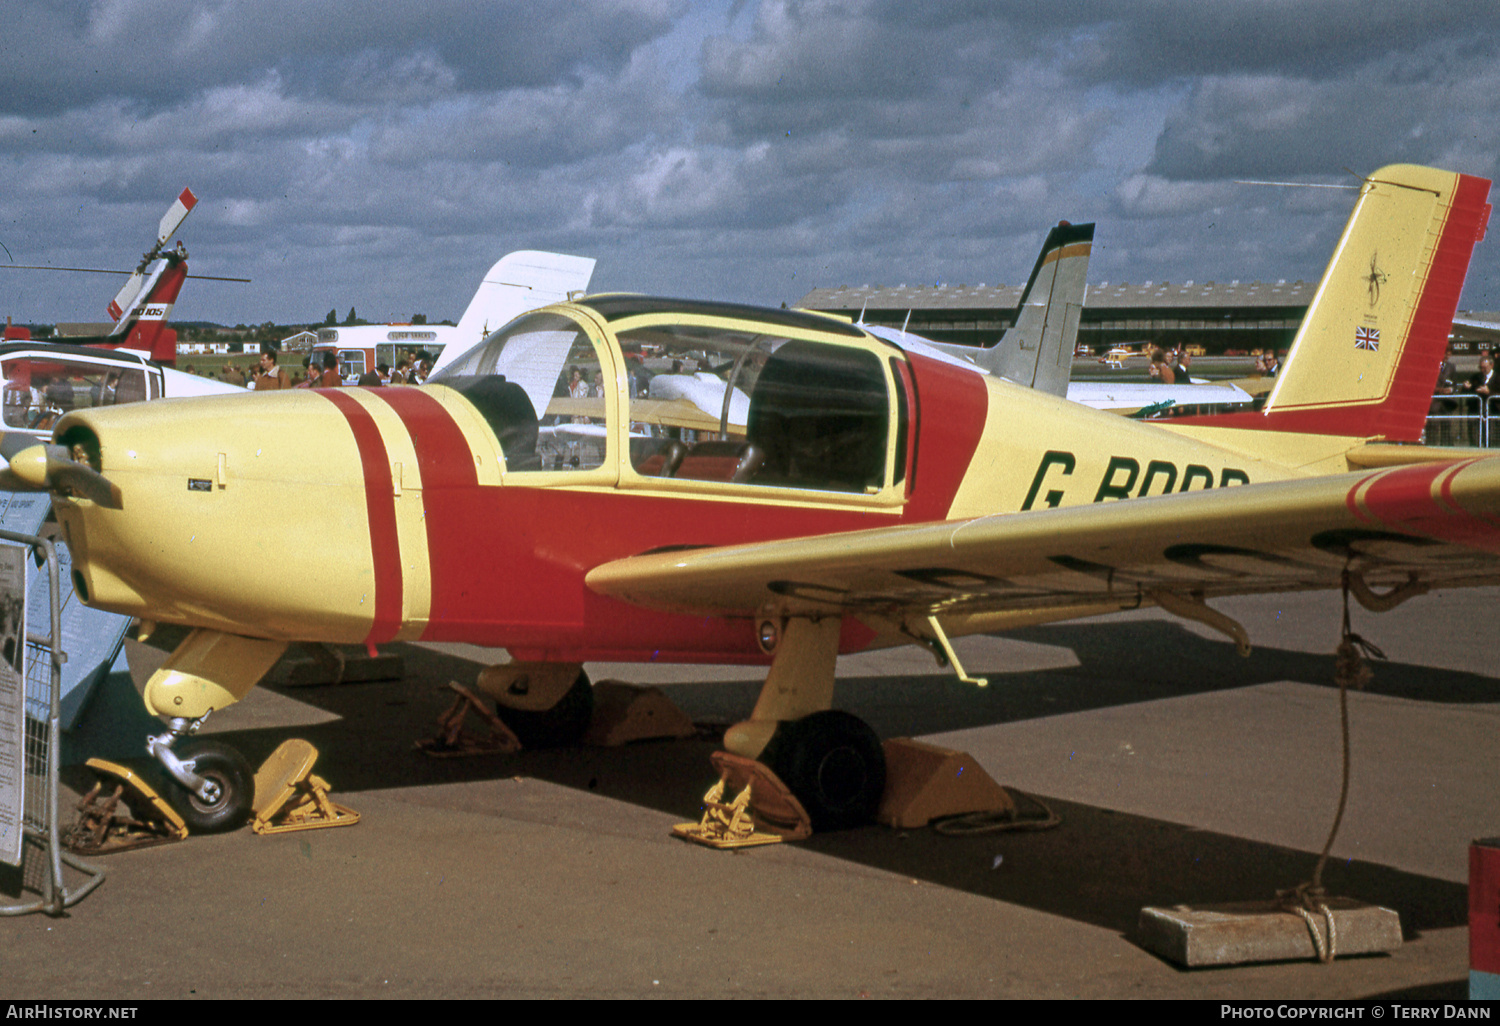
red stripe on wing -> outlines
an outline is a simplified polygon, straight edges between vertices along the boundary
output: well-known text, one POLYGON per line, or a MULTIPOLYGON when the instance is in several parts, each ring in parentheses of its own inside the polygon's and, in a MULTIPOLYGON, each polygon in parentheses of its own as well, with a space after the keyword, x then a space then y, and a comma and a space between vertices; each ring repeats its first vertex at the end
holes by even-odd
POLYGON ((1356 515, 1365 520, 1355 505, 1355 493, 1368 482, 1359 503, 1385 526, 1413 530, 1429 537, 1486 551, 1500 551, 1500 528, 1492 517, 1470 512, 1460 505, 1453 493, 1453 482, 1462 471, 1476 460, 1465 460, 1452 463, 1427 464, 1391 470, 1363 480, 1350 490, 1347 501, 1356 515))

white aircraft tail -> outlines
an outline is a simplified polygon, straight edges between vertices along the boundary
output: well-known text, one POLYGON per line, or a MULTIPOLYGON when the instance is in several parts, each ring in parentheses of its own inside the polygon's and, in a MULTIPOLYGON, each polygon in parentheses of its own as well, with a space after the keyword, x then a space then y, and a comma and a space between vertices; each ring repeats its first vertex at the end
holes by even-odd
POLYGON ((990 374, 1061 397, 1066 397, 1086 289, 1087 271, 1095 225, 1060 223, 1049 232, 1021 298, 1017 321, 992 348, 981 349, 935 342, 929 343, 948 355, 965 357, 990 374))
POLYGON ((566 301, 570 293, 587 290, 596 259, 539 251, 518 251, 507 254, 493 265, 485 276, 457 326, 459 342, 447 346, 434 367, 435 372, 478 344, 490 332, 496 330, 523 313, 549 304, 566 301))

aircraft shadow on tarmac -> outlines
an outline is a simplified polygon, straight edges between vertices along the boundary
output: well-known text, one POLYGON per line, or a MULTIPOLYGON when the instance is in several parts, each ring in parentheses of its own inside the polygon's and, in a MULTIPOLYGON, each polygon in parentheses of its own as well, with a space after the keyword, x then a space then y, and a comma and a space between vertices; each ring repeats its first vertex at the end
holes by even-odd
MULTIPOLYGON (((844 700, 857 688, 861 694, 856 711, 883 737, 922 735, 1228 690, 1282 681, 1334 688, 1334 656, 1257 646, 1246 659, 1236 655, 1232 643, 1205 638, 1178 624, 1161 620, 1106 624, 1066 624, 1016 630, 995 636, 1073 650, 1080 664, 1067 668, 1007 673, 1005 667, 965 660, 969 673, 989 677, 992 686, 982 689, 958 682, 950 671, 904 678, 840 678, 837 685, 844 700)), ((1364 689, 1367 693, 1443 704, 1500 702, 1500 678, 1384 660, 1370 660, 1373 678, 1364 689)))
MULTIPOLYGON (((1310 878, 1316 855, 1100 807, 1044 798, 1065 820, 1060 830, 949 837, 925 829, 899 832, 879 826, 814 836, 804 845, 822 854, 1132 935, 1141 907, 1257 900, 1310 878)), ((441 687, 449 679, 472 682, 476 664, 425 649, 393 645, 406 656, 407 677, 398 682, 287 689, 284 693, 340 716, 342 720, 298 728, 238 731, 221 735, 256 764, 290 733, 308 738, 321 752, 319 767, 341 793, 523 776, 694 819, 703 793, 714 780, 707 756, 718 746, 714 738, 639 743, 611 749, 581 747, 449 760, 430 759, 414 751, 414 740, 430 735, 453 695, 441 687)), ((947 673, 898 678, 839 678, 837 704, 867 719, 883 737, 921 735, 1287 680, 1332 686, 1332 658, 1264 648, 1240 660, 1229 644, 1208 640, 1170 623, 1141 622, 1101 626, 1046 627, 1012 633, 1014 638, 1074 648, 1081 666, 1007 674, 987 665, 970 668, 994 678, 986 690, 960 684, 947 673), (1172 652, 1166 663, 1144 656, 1172 652)), ((1324 876, 1327 889, 1398 909, 1409 939, 1425 930, 1465 926, 1468 918, 1465 886, 1356 860, 1329 864, 1324 876)), ((1433 701, 1500 701, 1500 680, 1388 662, 1378 666, 1372 691, 1433 701)), ((670 697, 696 721, 724 725, 742 717, 756 699, 757 681, 669 685, 670 697)))

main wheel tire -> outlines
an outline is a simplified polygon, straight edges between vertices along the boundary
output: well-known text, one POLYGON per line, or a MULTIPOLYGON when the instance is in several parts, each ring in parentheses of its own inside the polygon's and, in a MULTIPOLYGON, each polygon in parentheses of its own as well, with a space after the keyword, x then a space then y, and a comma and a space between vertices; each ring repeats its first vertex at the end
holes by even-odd
POLYGON ((195 741, 183 746, 176 754, 185 763, 192 761, 194 772, 212 782, 219 790, 213 800, 204 800, 172 780, 166 790, 166 800, 186 823, 191 833, 211 833, 233 830, 243 825, 251 813, 254 797, 254 773, 245 758, 232 746, 212 741, 195 741))
POLYGON ((569 689, 550 709, 535 711, 514 709, 497 702, 496 711, 501 720, 512 730, 526 749, 558 747, 574 744, 580 740, 590 725, 594 707, 594 693, 587 674, 581 671, 569 689))
POLYGON ((760 758, 785 782, 807 811, 815 831, 844 829, 872 821, 884 793, 886 774, 884 751, 877 734, 861 720, 845 711, 827 710, 797 720, 782 722, 760 758))

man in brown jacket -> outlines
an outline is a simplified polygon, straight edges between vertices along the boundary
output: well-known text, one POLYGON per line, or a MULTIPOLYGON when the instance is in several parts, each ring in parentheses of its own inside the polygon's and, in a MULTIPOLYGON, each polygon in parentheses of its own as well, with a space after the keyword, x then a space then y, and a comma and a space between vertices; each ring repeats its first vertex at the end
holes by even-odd
POLYGON ((256 376, 255 385, 255 391, 271 389, 282 389, 292 387, 287 372, 278 366, 276 353, 271 348, 263 348, 259 363, 259 371, 256 376))

